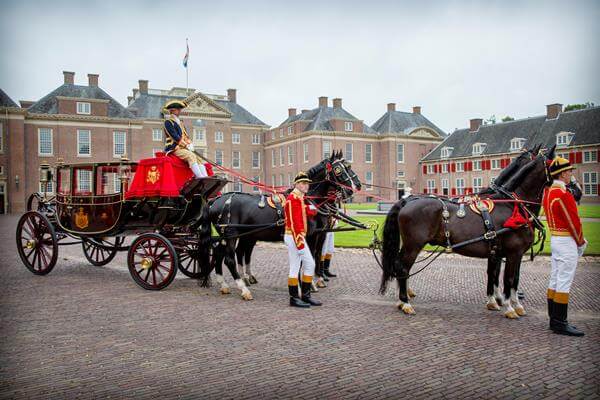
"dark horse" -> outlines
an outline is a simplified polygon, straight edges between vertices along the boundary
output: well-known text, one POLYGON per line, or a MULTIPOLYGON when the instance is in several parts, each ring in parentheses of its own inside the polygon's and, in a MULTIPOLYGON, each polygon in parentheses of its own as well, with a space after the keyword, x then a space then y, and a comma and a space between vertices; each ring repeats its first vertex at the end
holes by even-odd
MULTIPOLYGON (((469 211, 461 220, 456 215, 460 205, 434 196, 411 196, 396 203, 389 212, 385 222, 383 237, 382 264, 383 272, 380 289, 380 293, 385 293, 388 281, 394 278, 398 279, 399 295, 398 307, 407 314, 415 314, 407 294, 407 281, 411 268, 420 252, 426 244, 442 246, 459 243, 483 236, 486 231, 481 216, 469 211), (448 212, 447 225, 444 221, 444 210, 448 212), (449 234, 448 240, 445 232, 449 234)), ((505 316, 518 319, 519 313, 524 314, 524 310, 516 295, 521 258, 534 242, 534 231, 527 225, 503 233, 497 237, 496 258, 506 258, 504 281, 505 316)), ((519 200, 540 204, 544 188, 549 182, 546 160, 554 158, 554 147, 546 154, 540 154, 526 164, 503 185, 501 191, 497 190, 489 197, 493 199, 507 199, 506 193, 513 193, 519 200)), ((455 249, 456 253, 467 256, 489 259, 492 255, 492 250, 489 242, 482 240, 455 249)), ((497 203, 491 217, 497 230, 513 215, 514 202, 497 203)), ((529 209, 536 216, 539 212, 539 205, 535 205, 529 209)))
MULTIPOLYGON (((230 288, 224 280, 222 273, 222 265, 224 261, 241 292, 242 297, 246 300, 251 300, 252 296, 236 267, 235 252, 237 243, 243 243, 242 248, 249 249, 248 256, 256 241, 278 242, 283 240, 284 228, 283 203, 276 209, 264 205, 265 199, 262 195, 235 192, 225 194, 211 201, 208 210, 208 218, 215 227, 220 237, 220 242, 213 251, 213 256, 211 262, 203 265, 201 272, 202 286, 208 286, 210 273, 214 267, 216 274, 216 279, 220 286, 221 293, 226 294, 230 293, 230 288)), ((335 153, 306 172, 312 181, 307 197, 318 206, 328 199, 328 195, 332 190, 338 193, 344 200, 352 195, 352 179, 346 168, 345 162, 341 157, 341 153, 335 153)), ((320 213, 309 224, 307 239, 313 257, 318 249, 311 247, 311 242, 316 233, 314 228, 323 224, 318 221, 324 218, 320 213)), ((249 267, 250 261, 248 257, 246 264, 249 279, 252 275, 249 267)))

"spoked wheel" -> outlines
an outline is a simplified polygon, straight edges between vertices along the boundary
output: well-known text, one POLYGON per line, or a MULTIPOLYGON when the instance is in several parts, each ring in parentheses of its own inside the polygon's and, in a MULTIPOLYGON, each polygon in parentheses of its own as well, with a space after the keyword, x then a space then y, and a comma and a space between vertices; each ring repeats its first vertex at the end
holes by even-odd
POLYGON ((150 290, 160 290, 168 286, 174 279, 177 271, 178 261, 177 253, 169 240, 160 234, 154 233, 147 233, 139 236, 132 242, 128 252, 128 266, 130 274, 136 283, 145 289, 150 290))
POLYGON ((31 272, 37 275, 43 275, 47 274, 52 270, 56 263, 58 255, 58 248, 57 237, 53 226, 46 216, 36 211, 28 211, 20 219, 17 226, 16 237, 16 242, 19 255, 22 261, 31 272))
POLYGON ((179 264, 178 266, 180 271, 187 276, 193 279, 198 279, 201 277, 200 258, 200 251, 198 243, 186 243, 183 247, 179 248, 178 246, 179 256, 179 264))
POLYGON ((124 238, 116 237, 108 239, 98 238, 83 239, 82 244, 83 251, 85 256, 90 263, 95 266, 103 266, 111 262, 118 252, 117 247, 120 247, 124 240, 124 238))

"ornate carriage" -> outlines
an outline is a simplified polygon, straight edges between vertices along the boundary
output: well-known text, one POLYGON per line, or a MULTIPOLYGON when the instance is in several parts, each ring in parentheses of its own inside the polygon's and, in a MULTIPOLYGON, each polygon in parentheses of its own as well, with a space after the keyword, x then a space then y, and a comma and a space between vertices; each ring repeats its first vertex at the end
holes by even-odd
MULTIPOLYGON (((56 195, 32 194, 27 204, 28 211, 18 221, 16 236, 17 248, 22 261, 31 272, 38 275, 48 274, 56 264, 59 246, 81 244, 85 256, 90 263, 96 266, 107 265, 119 251, 127 251, 128 269, 135 282, 145 289, 158 290, 165 288, 173 281, 178 269, 187 276, 197 278, 200 274, 200 233, 204 223, 201 217, 208 198, 215 194, 226 184, 226 180, 216 176, 196 180, 186 164, 177 158, 158 153, 155 158, 145 159, 137 163, 122 159, 118 162, 68 164, 58 162, 54 180, 49 165, 42 165, 41 184, 44 194, 49 184, 56 184, 56 195), (126 240, 126 236, 133 236, 133 240, 126 240)), ((210 225, 203 228, 210 236, 210 225)))

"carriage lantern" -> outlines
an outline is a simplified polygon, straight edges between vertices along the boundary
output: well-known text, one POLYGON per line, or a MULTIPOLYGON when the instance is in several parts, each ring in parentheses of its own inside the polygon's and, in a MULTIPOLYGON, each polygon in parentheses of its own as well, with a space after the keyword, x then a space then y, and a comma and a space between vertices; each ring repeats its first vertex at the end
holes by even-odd
POLYGON ((48 184, 52 179, 50 168, 50 165, 46 162, 44 162, 40 164, 40 182, 43 192, 44 197, 45 197, 47 192, 48 184))
POLYGON ((121 163, 119 167, 119 178, 121 182, 121 194, 125 193, 128 187, 129 182, 131 175, 131 168, 128 162, 129 160, 125 154, 121 158, 121 163))

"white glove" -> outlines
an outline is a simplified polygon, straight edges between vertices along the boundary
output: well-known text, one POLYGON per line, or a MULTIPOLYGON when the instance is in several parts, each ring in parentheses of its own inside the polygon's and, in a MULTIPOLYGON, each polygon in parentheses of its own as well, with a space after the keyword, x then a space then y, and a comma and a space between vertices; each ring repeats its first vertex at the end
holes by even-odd
POLYGON ((578 251, 578 256, 581 257, 583 256, 584 252, 587 247, 588 242, 584 238, 584 244, 580 246, 579 245, 577 249, 578 251))
POLYGON ((318 210, 317 209, 313 204, 309 204, 308 206, 309 210, 314 211, 318 210))
POLYGON ((192 151, 190 152, 194 152, 194 145, 191 143, 186 146, 187 150, 192 151))

